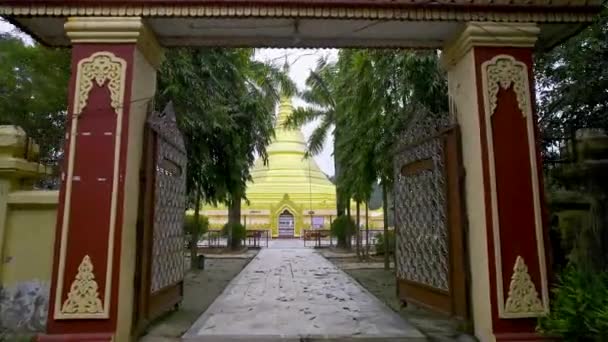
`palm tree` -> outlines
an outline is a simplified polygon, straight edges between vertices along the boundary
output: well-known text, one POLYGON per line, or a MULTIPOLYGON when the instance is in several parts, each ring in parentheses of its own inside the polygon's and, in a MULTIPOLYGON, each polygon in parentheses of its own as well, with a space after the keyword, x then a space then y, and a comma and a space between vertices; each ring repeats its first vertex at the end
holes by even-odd
MULTIPOLYGON (((434 51, 420 52, 348 49, 340 51, 337 62, 331 63, 321 58, 306 81, 307 89, 300 95, 311 106, 297 109, 285 125, 296 127, 315 120, 321 121, 308 141, 308 154, 319 154, 329 130, 334 129, 334 161, 336 168, 336 179, 338 203, 338 215, 343 214, 344 202, 348 203, 352 197, 359 207, 360 202, 368 202, 374 185, 381 181, 385 210, 388 205, 388 189, 392 188, 394 151, 397 137, 405 130, 414 115, 421 112, 431 114, 447 111, 447 86, 445 76, 438 65, 438 56, 434 51)), ((388 232, 387 213, 385 212, 385 237, 388 232)))
MULTIPOLYGON (((308 139, 307 157, 319 154, 322 150, 328 134, 333 130, 334 154, 341 135, 341 128, 336 124, 339 114, 337 106, 336 96, 340 93, 336 88, 338 86, 337 71, 335 63, 331 63, 325 58, 320 58, 317 62, 315 70, 311 70, 310 74, 306 81, 307 88, 299 95, 310 105, 307 107, 299 107, 295 108, 293 113, 284 124, 288 128, 298 128, 305 124, 319 120, 319 124, 308 139)), ((337 158, 334 158, 335 182, 337 186, 337 215, 340 216, 344 215, 346 204, 344 199, 340 194, 340 180, 341 169, 337 158)))

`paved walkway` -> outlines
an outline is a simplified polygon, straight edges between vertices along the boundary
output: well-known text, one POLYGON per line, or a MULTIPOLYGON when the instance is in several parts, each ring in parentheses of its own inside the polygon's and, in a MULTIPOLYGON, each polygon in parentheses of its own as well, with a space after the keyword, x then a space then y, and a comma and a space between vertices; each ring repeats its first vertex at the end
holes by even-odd
POLYGON ((222 294, 184 335, 184 341, 270 341, 274 340, 297 341, 314 339, 396 341, 426 340, 419 331, 392 311, 331 263, 311 249, 298 247, 296 242, 287 240, 285 248, 280 248, 280 243, 275 242, 270 248, 261 250, 255 259, 233 280, 222 294))

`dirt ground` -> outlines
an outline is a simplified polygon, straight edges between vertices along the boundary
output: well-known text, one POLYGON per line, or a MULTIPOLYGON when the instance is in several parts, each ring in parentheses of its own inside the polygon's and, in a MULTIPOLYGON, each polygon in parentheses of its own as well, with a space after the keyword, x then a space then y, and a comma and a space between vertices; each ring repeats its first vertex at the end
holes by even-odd
MULTIPOLYGON (((458 323, 444 317, 411 305, 404 308, 396 296, 396 286, 394 270, 387 270, 376 268, 372 269, 368 268, 355 269, 351 268, 343 268, 344 271, 356 280, 371 293, 419 329, 433 341, 476 341, 474 337, 465 334, 466 328, 458 323)), ((342 263, 337 262, 335 263, 339 268, 342 263)))
POLYGON ((179 338, 212 303, 222 292, 228 284, 249 262, 255 255, 245 258, 207 258, 205 262, 205 270, 197 270, 189 272, 186 276, 184 284, 184 299, 178 310, 171 313, 163 317, 150 327, 145 335, 139 340, 144 342, 179 341, 179 338))

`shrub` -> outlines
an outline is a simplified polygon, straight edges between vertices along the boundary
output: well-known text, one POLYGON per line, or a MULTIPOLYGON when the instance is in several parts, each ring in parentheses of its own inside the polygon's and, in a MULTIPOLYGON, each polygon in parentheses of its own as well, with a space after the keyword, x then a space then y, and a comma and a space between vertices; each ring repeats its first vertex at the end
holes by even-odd
POLYGON ((191 235, 194 232, 196 232, 197 236, 200 236, 208 231, 209 227, 209 220, 207 216, 201 215, 199 217, 198 228, 196 225, 195 219, 193 215, 186 214, 184 220, 184 231, 187 235, 191 235))
POLYGON ((539 320, 539 330, 546 334, 559 336, 568 341, 608 341, 608 275, 604 272, 584 272, 571 265, 564 269, 559 278, 558 286, 553 289, 552 309, 548 315, 539 320))
POLYGON ((230 246, 235 249, 240 247, 242 243, 246 236, 246 227, 240 223, 226 223, 222 229, 222 235, 226 237, 231 237, 230 246))
MULTIPOLYGON (((385 235, 381 233, 376 236, 375 245, 376 254, 379 255, 384 255, 385 251, 384 236, 385 235)), ((388 237, 388 246, 389 254, 393 254, 395 250, 395 235, 394 230, 389 230, 387 235, 388 237)))
POLYGON ((196 260, 197 252, 198 247, 197 246, 201 236, 208 231, 209 225, 209 221, 207 217, 201 214, 199 217, 198 226, 193 215, 186 214, 184 218, 183 228, 188 247, 190 251, 191 259, 191 267, 194 268, 196 260))
POLYGON ((342 248, 350 248, 350 240, 353 235, 356 231, 356 226, 352 218, 343 215, 336 218, 331 224, 330 231, 331 229, 331 234, 337 238, 337 247, 342 248))

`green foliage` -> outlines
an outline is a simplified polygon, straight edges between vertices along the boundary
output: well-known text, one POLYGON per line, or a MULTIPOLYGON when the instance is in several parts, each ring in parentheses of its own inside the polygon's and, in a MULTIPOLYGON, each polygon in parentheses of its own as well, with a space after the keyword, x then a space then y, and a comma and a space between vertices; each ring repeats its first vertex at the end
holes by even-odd
POLYGON ((321 123, 308 140, 308 152, 313 155, 320 151, 327 135, 333 127, 334 141, 335 182, 337 186, 339 202, 351 198, 358 202, 366 202, 371 196, 374 187, 381 178, 390 186, 393 175, 392 168, 396 139, 406 128, 412 115, 420 112, 430 115, 447 111, 447 84, 445 75, 439 66, 437 53, 433 51, 421 52, 411 52, 392 50, 365 50, 349 49, 340 51, 338 59, 334 64, 322 59, 306 81, 307 88, 301 96, 310 105, 305 108, 297 108, 286 124, 293 127, 319 119, 321 123))
POLYGON ((191 202, 197 190, 202 193, 204 201, 208 203, 239 203, 244 196, 246 183, 250 178, 249 171, 257 155, 266 160, 266 148, 274 134, 274 107, 281 91, 291 95, 294 85, 280 68, 253 60, 253 49, 191 48, 168 49, 166 62, 162 66, 158 77, 157 106, 161 108, 170 101, 174 102, 180 128, 184 135, 188 156, 187 186, 191 202))
POLYGON ((344 172, 339 176, 343 191, 356 200, 367 200, 371 194, 373 184, 382 179, 392 185, 394 149, 400 135, 406 130, 411 119, 416 114, 431 115, 447 111, 447 83, 444 73, 439 66, 437 53, 433 51, 421 52, 413 52, 382 50, 343 50, 337 63, 341 79, 338 106, 341 110, 337 122, 342 128, 343 135, 337 144, 335 154, 344 172))
POLYGON ((200 236, 208 231, 209 227, 209 220, 207 216, 201 215, 198 218, 198 224, 196 223, 196 219, 195 215, 186 214, 184 220, 184 232, 190 236, 193 232, 198 236, 200 236))
POLYGON ((51 165, 57 162, 62 146, 67 108, 67 102, 68 82, 70 74, 70 52, 66 49, 56 49, 48 48, 38 44, 27 45, 19 38, 10 34, 0 34, 0 124, 4 125, 8 124, 22 127, 28 135, 40 145, 40 158, 51 165))
POLYGON ((541 131, 545 138, 566 137, 572 137, 577 128, 608 128, 608 66, 608 9, 605 2, 604 9, 592 24, 575 36, 547 52, 543 52, 535 54, 535 76, 537 85, 539 122, 541 131))
MULTIPOLYGON (((178 123, 184 135, 189 158, 187 187, 191 195, 199 188, 207 202, 225 201, 231 190, 242 181, 242 170, 246 169, 245 153, 238 154, 243 145, 242 138, 232 139, 239 128, 238 118, 242 115, 237 96, 243 95, 247 78, 245 74, 250 55, 244 50, 182 48, 169 50, 166 61, 161 67, 158 79, 157 103, 162 108, 164 104, 173 101, 178 117, 178 123)), ((258 118, 254 121, 265 130, 264 138, 270 135, 267 131, 271 118, 258 118)))
MULTIPOLYGON (((600 193, 593 193, 587 196, 590 206, 588 213, 570 213, 566 212, 561 215, 563 220, 560 224, 562 235, 562 244, 568 249, 568 258, 577 268, 594 272, 608 272, 608 205, 607 196, 601 193, 600 187, 598 186, 591 191, 600 193)), ((605 176, 602 173, 597 181, 602 183, 605 176)))
MULTIPOLYGON (((377 256, 378 255, 384 255, 385 253, 385 247, 384 234, 378 234, 376 237, 375 244, 375 248, 377 256)), ((388 239, 388 246, 389 254, 394 254, 395 250, 395 235, 394 231, 389 231, 387 235, 388 239)))
POLYGON ((539 330, 545 334, 561 336, 565 341, 608 341, 608 274, 604 272, 584 272, 571 265, 561 273, 558 286, 553 289, 554 294, 551 311, 548 316, 541 318, 539 322, 539 330))
POLYGON ((354 221, 348 216, 343 215, 337 217, 331 224, 330 228, 332 236, 336 237, 338 241, 337 246, 341 248, 348 248, 350 244, 350 239, 356 232, 356 226, 354 221))
POLYGON ((224 237, 231 238, 230 246, 233 248, 237 248, 241 246, 242 241, 246 238, 246 227, 240 223, 236 222, 232 223, 228 223, 223 226, 221 232, 224 237))

